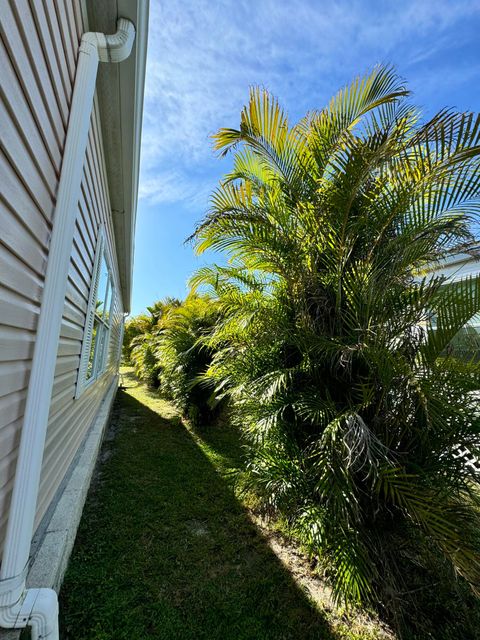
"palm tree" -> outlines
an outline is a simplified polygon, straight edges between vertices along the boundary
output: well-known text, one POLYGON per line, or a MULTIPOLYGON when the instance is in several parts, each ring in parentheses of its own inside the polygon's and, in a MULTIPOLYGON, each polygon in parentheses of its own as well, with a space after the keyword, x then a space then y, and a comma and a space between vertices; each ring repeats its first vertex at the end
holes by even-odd
POLYGON ((212 390, 202 377, 212 360, 213 351, 202 339, 208 334, 219 317, 218 306, 208 297, 191 294, 183 301, 168 297, 155 303, 147 308, 149 315, 143 314, 130 319, 125 328, 124 352, 126 359, 134 365, 136 375, 151 387, 156 388, 160 387, 160 392, 175 404, 180 411, 194 423, 202 423, 212 420, 221 404, 212 396, 212 390))
POLYGON ((269 92, 253 88, 237 129, 222 129, 214 136, 216 148, 222 155, 234 151, 233 168, 211 197, 211 209, 193 236, 198 254, 210 248, 228 254, 228 265, 203 268, 192 279, 193 286, 206 286, 219 301, 224 318, 209 341, 219 349, 208 372, 222 394, 228 391, 249 445, 248 474, 268 509, 282 513, 293 532, 319 557, 333 584, 334 596, 349 603, 382 604, 397 612, 414 601, 415 576, 433 576, 451 566, 477 593, 480 589, 480 473, 457 457, 458 445, 479 456, 480 418, 473 390, 479 388, 480 364, 459 362, 444 351, 451 338, 480 308, 480 280, 466 279, 453 289, 425 268, 474 242, 472 228, 480 210, 480 116, 443 110, 426 123, 408 100, 409 92, 392 68, 378 67, 339 92, 322 111, 313 111, 294 126, 269 92), (428 322, 432 313, 437 317, 435 331, 428 322))
POLYGON ((212 396, 212 389, 204 383, 202 377, 212 361, 213 351, 203 340, 211 331, 219 317, 217 305, 207 297, 191 294, 185 299, 182 304, 172 310, 161 334, 157 340, 155 354, 161 370, 160 390, 168 398, 172 400, 179 410, 195 424, 205 424, 213 418, 220 404, 212 396))
POLYGON ((177 298, 167 297, 146 308, 149 314, 141 314, 130 319, 125 326, 123 349, 124 358, 128 363, 132 363, 135 368, 136 375, 146 382, 150 387, 159 387, 158 377, 160 372, 160 367, 157 361, 156 352, 158 339, 168 321, 169 315, 182 304, 177 298))

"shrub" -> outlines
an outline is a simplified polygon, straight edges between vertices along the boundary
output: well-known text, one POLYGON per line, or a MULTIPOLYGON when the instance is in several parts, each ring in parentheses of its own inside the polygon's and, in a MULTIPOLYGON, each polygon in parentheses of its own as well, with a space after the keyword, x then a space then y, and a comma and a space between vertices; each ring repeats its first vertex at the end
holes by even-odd
POLYGON ((161 371, 161 366, 157 359, 156 353, 158 338, 157 334, 146 333, 136 337, 132 342, 131 358, 137 377, 144 381, 150 387, 155 388, 159 388, 159 375, 161 371))
POLYGON ((122 350, 122 355, 123 361, 127 364, 133 364, 132 357, 132 351, 135 345, 134 339, 139 336, 149 333, 153 326, 151 317, 144 314, 142 314, 129 319, 125 323, 122 350))
POLYGON ((181 305, 180 301, 174 298, 168 297, 161 301, 157 301, 151 306, 146 308, 150 315, 142 314, 127 321, 124 334, 123 349, 124 361, 129 364, 134 364, 136 375, 150 386, 155 388, 159 386, 158 376, 161 368, 157 360, 156 354, 157 344, 163 330, 168 321, 169 314, 181 305))
POLYGON ((197 424, 214 419, 221 403, 212 394, 212 386, 203 377, 212 360, 214 349, 206 343, 206 339, 219 318, 219 309, 217 304, 208 297, 202 297, 192 294, 183 302, 170 298, 157 302, 148 308, 149 316, 143 315, 133 318, 127 323, 125 331, 124 348, 125 360, 134 366, 136 375, 153 388, 160 388, 160 392, 175 403, 185 417, 197 424))
POLYGON ((477 214, 480 191, 480 118, 472 114, 443 111, 422 124, 419 112, 406 101, 408 90, 391 69, 380 67, 339 92, 322 111, 310 113, 294 127, 268 92, 254 89, 241 115, 240 129, 221 129, 214 139, 221 154, 235 150, 233 168, 213 194, 211 211, 193 235, 198 253, 210 249, 228 253, 228 266, 204 268, 193 278, 192 285, 206 287, 218 301, 222 316, 207 344, 216 351, 207 374, 222 395, 227 390, 248 443, 249 480, 263 498, 265 508, 284 514, 292 532, 317 555, 332 581, 335 597, 350 604, 365 603, 388 610, 391 617, 415 627, 417 590, 455 575, 476 593, 480 590, 479 472, 456 455, 459 445, 480 458, 478 401, 471 392, 479 388, 480 364, 443 356, 446 345, 480 306, 479 279, 466 279, 460 287, 444 288, 442 279, 423 275, 425 267, 472 243, 471 220, 477 214), (436 331, 427 326, 430 312, 437 316, 436 331))
POLYGON ((212 391, 202 378, 211 363, 213 352, 212 348, 205 344, 204 339, 212 329, 218 318, 218 309, 211 299, 190 295, 169 317, 169 321, 157 344, 156 354, 161 367, 161 391, 176 404, 183 414, 197 424, 212 419, 218 404, 212 396, 212 391))

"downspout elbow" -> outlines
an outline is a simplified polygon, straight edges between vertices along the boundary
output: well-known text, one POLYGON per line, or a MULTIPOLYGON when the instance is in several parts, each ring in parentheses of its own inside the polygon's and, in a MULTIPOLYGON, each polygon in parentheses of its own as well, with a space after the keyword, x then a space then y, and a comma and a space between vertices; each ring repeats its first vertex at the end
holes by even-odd
POLYGON ((30 627, 32 640, 58 640, 59 636, 58 615, 58 598, 56 593, 53 589, 47 588, 34 588, 23 591, 18 601, 12 605, 0 608, 0 627, 11 629, 18 629, 30 627))
POLYGON ((92 46, 96 49, 98 56, 100 62, 115 63, 121 62, 128 58, 132 49, 135 36, 135 28, 132 22, 125 18, 120 18, 117 22, 117 33, 110 35, 106 35, 102 33, 92 32, 85 33, 82 37, 82 44, 87 44, 92 46))

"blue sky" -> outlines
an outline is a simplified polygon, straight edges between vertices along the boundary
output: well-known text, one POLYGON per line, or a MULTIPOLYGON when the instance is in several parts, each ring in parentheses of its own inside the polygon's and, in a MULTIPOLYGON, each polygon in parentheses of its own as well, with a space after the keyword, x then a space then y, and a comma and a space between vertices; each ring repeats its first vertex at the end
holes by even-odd
POLYGON ((183 244, 207 209, 209 195, 229 166, 229 160, 220 160, 213 154, 210 136, 221 127, 238 126, 240 112, 247 99, 250 85, 262 85, 277 96, 294 122, 312 108, 321 108, 340 87, 379 62, 393 63, 413 92, 413 101, 424 109, 427 116, 445 106, 478 111, 480 106, 480 0, 378 0, 374 1, 278 0, 151 0, 137 229, 132 313, 138 313, 155 300, 168 295, 184 297, 188 277, 199 265, 209 261, 208 257, 196 258, 191 247, 183 244))

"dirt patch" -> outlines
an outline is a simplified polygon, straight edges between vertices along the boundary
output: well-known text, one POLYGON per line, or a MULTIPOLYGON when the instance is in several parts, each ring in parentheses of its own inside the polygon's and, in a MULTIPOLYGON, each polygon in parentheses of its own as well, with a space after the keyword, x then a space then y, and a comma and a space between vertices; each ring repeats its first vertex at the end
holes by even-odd
POLYGON ((202 522, 198 520, 192 520, 185 523, 193 535, 197 537, 209 537, 209 532, 207 526, 202 522))
POLYGON ((397 640, 397 636, 384 624, 376 618, 370 617, 362 611, 345 612, 339 616, 339 608, 333 601, 331 589, 322 578, 312 570, 311 562, 307 555, 302 552, 297 545, 287 540, 278 532, 272 529, 268 520, 249 510, 249 514, 251 519, 277 557, 290 573, 297 584, 309 597, 321 611, 332 616, 330 623, 333 629, 344 631, 346 626, 353 635, 359 632, 364 634, 366 629, 371 632, 371 639, 382 640, 397 640))

